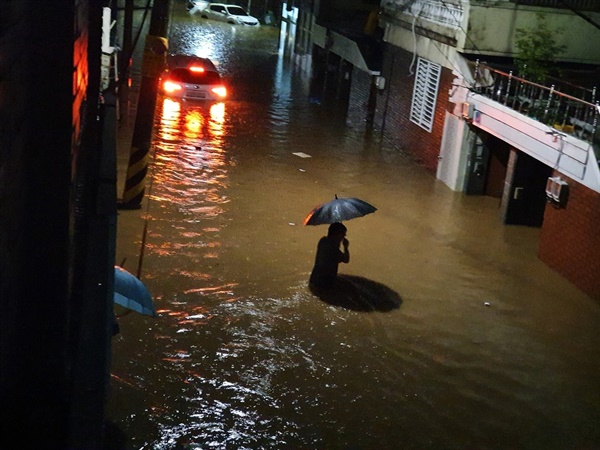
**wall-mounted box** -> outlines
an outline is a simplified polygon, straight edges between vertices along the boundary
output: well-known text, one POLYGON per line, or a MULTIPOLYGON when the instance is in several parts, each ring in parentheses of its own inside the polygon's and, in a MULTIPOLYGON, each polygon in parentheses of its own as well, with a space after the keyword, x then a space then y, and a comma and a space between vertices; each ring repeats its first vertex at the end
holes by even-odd
POLYGON ((374 79, 374 83, 376 88, 380 90, 383 90, 385 87, 385 78, 382 76, 375 76, 374 79))
POLYGON ((467 102, 462 103, 462 117, 465 119, 470 120, 474 119, 475 109, 474 105, 467 102))
POLYGON ((550 177, 547 179, 546 190, 546 195, 547 201, 558 207, 565 207, 568 197, 569 186, 567 182, 563 180, 559 177, 550 177))

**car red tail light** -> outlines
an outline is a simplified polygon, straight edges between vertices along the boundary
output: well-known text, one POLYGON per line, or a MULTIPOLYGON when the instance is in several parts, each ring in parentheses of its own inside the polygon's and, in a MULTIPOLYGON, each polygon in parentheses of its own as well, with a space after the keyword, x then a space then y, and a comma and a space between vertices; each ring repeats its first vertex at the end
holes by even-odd
POLYGON ((182 90, 182 86, 179 84, 168 80, 163 83, 163 88, 166 93, 173 93, 182 90))
POLYGON ((189 69, 192 72, 200 72, 200 73, 205 71, 204 67, 198 66, 190 66, 189 69))
POLYGON ((227 95, 227 91, 225 87, 223 86, 218 86, 211 89, 211 91, 216 95, 222 98, 225 98, 227 95))

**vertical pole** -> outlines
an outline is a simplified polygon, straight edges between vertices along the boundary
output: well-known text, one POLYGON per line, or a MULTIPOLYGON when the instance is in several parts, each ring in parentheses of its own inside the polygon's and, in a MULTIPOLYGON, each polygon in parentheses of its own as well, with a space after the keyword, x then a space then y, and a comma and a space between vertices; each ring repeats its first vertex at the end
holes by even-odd
POLYGON ((128 82, 129 78, 131 57, 133 50, 133 41, 132 37, 133 21, 133 9, 134 5, 133 0, 125 0, 123 24, 123 48, 120 56, 119 91, 119 101, 121 105, 125 105, 128 97, 128 82))
POLYGON ((139 209, 144 196, 150 149, 159 78, 166 65, 166 56, 168 47, 167 38, 169 8, 170 0, 155 0, 153 4, 149 33, 146 38, 142 64, 142 73, 136 117, 133 133, 123 197, 119 204, 120 209, 139 209))

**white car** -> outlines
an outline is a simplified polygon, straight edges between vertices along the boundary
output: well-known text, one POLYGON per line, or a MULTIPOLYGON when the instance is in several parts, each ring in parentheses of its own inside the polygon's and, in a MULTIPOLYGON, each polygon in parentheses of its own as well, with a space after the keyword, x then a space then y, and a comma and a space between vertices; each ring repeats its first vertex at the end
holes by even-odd
POLYGON ((190 14, 193 14, 207 7, 210 2, 211 1, 201 0, 187 0, 187 9, 190 14))
MULTIPOLYGON (((204 8, 200 7, 197 11, 203 19, 204 18, 211 19, 237 25, 257 26, 261 25, 258 19, 248 14, 242 7, 235 5, 231 5, 219 3, 208 3, 204 8)), ((190 12, 194 10, 194 7, 190 12)))

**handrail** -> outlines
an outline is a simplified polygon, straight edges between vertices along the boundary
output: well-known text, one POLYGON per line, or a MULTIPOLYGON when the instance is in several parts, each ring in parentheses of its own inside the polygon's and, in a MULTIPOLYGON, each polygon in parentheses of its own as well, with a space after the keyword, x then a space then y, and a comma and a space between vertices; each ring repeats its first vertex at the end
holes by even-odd
MULTIPOLYGON (((490 71, 513 79, 521 82, 526 83, 544 90, 552 91, 556 94, 567 98, 571 100, 580 102, 592 107, 596 107, 597 104, 594 104, 580 98, 559 91, 550 87, 530 81, 524 78, 521 78, 512 74, 512 72, 504 72, 500 70, 483 65, 481 65, 490 71)), ((593 92, 592 90, 586 89, 591 92, 593 92)))
MULTIPOLYGON (((472 90, 536 120, 546 124, 557 130, 593 144, 596 155, 600 158, 600 133, 597 128, 600 116, 600 105, 598 101, 592 102, 559 90, 553 85, 549 87, 514 75, 477 62, 474 69, 475 85, 472 90)), ((591 94, 593 101, 596 94, 594 90, 582 90, 591 94)))

